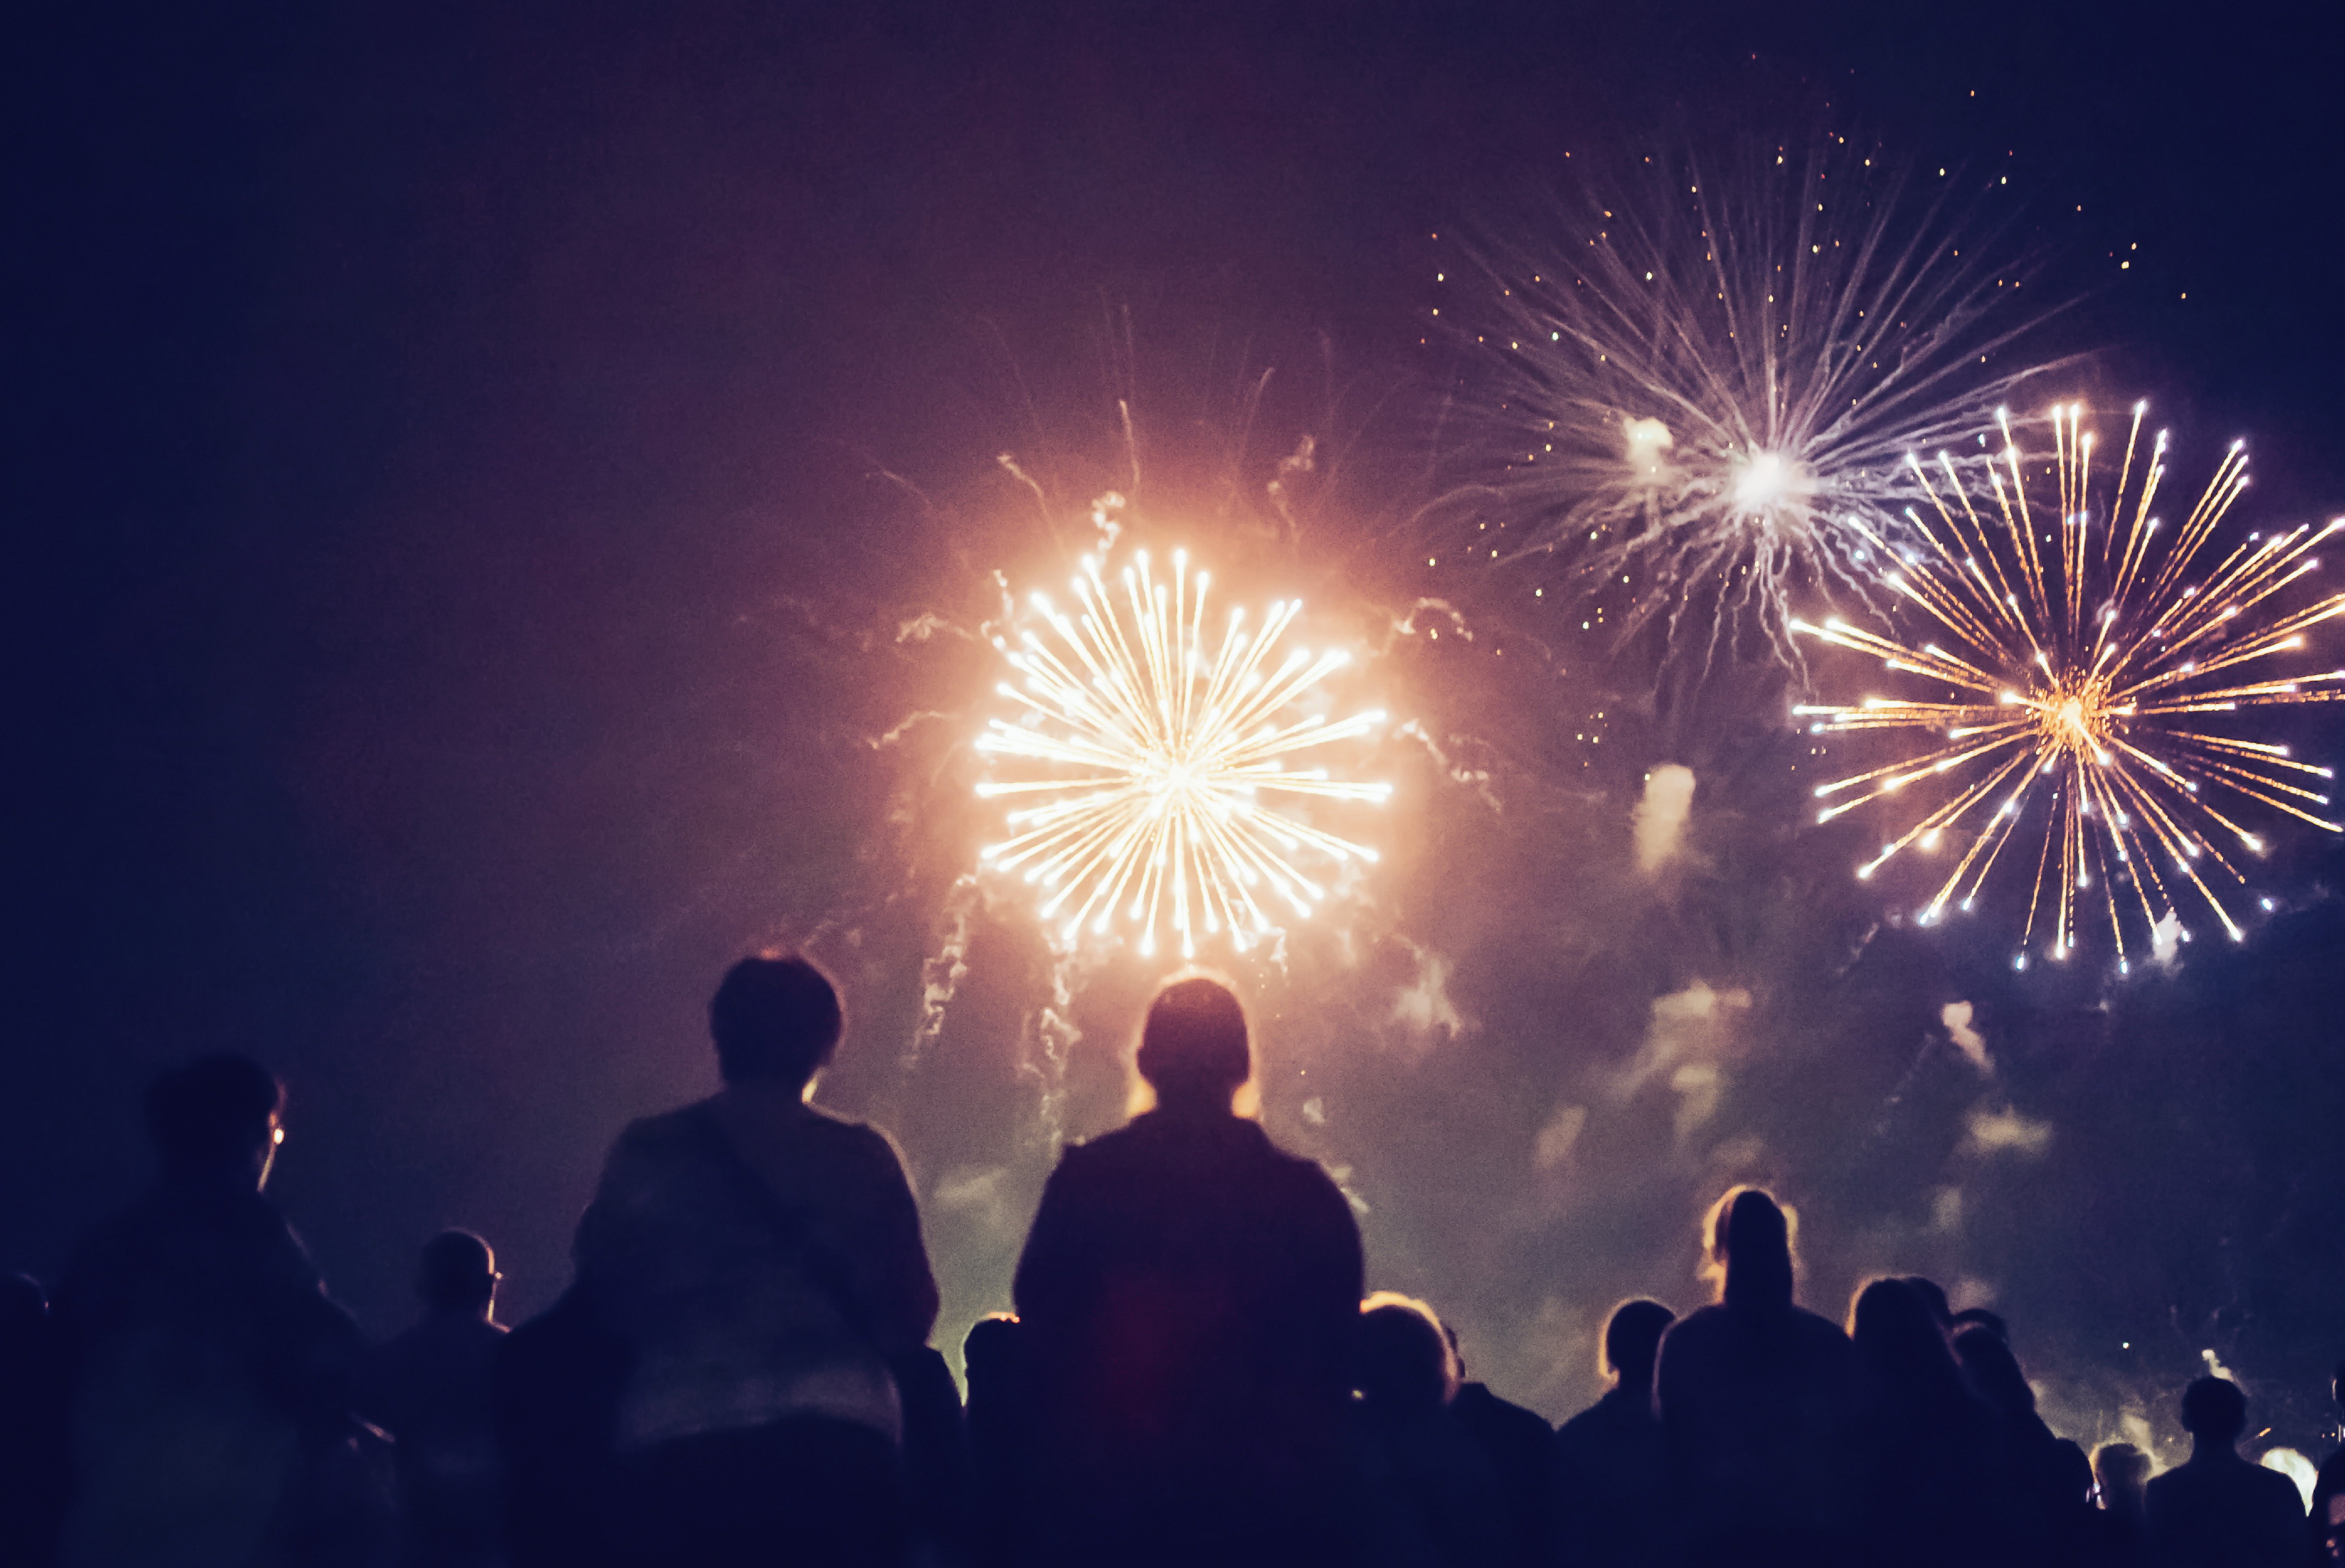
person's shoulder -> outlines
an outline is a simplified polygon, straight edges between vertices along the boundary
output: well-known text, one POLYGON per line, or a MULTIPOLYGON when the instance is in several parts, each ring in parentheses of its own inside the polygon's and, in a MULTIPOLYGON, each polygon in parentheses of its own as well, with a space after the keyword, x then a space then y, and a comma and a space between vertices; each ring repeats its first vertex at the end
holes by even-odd
POLYGON ((1667 1326, 1662 1338, 1662 1344, 1699 1342, 1728 1332, 1733 1328, 1735 1320, 1731 1312, 1722 1305, 1712 1303, 1694 1309, 1676 1319, 1667 1326))
POLYGON ((877 1125, 808 1104, 804 1119, 796 1123, 791 1130, 808 1145, 822 1150, 826 1156, 860 1169, 877 1173, 899 1172, 905 1168, 901 1152, 891 1135, 877 1125))
POLYGON ((2293 1480, 2282 1472, 2257 1463, 2246 1465, 2253 1479, 2241 1484, 2260 1495, 2259 1505, 2277 1511, 2283 1504, 2291 1514, 2300 1520, 2306 1516, 2305 1500, 2293 1480))
POLYGON ((1849 1346, 1849 1338, 1840 1325, 1806 1308, 1794 1307, 1792 1311, 1795 1332, 1806 1343, 1813 1347, 1827 1349, 1849 1346))

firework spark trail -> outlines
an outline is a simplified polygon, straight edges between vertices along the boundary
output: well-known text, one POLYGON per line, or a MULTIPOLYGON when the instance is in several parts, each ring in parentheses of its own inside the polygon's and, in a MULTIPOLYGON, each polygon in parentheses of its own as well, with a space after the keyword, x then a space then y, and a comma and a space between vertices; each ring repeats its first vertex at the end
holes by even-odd
POLYGON ((1391 786, 1335 779, 1325 768, 1290 768, 1284 758, 1366 735, 1385 719, 1379 710, 1339 719, 1282 716, 1349 659, 1340 649, 1314 657, 1297 648, 1274 664, 1272 654, 1300 609, 1299 600, 1275 602, 1259 631, 1248 631, 1242 608, 1230 612, 1215 648, 1206 646, 1207 574, 1189 572, 1185 552, 1175 552, 1171 583, 1156 580, 1143 551, 1111 587, 1098 555, 1086 556, 1072 586, 1080 607, 1071 617, 1038 593, 1031 602, 1055 643, 1030 629, 997 643, 1023 680, 998 689, 1032 716, 1029 725, 995 718, 976 746, 990 756, 1050 766, 1052 777, 990 779, 978 787, 980 796, 1040 798, 1008 815, 1010 837, 982 850, 985 864, 1044 889, 1041 914, 1067 946, 1085 930, 1103 937, 1120 916, 1140 933, 1139 952, 1152 955, 1160 931, 1169 925, 1184 957, 1194 956, 1198 937, 1227 933, 1240 951, 1277 932, 1284 913, 1307 918, 1327 890, 1294 860, 1299 854, 1335 864, 1377 859, 1375 850, 1325 831, 1262 802, 1264 794, 1350 801, 1386 800, 1391 786))
POLYGON ((1483 461, 1498 471, 1467 555, 1488 562, 1556 553, 1574 565, 1580 618, 1617 633, 1624 637, 1661 616, 1674 648, 1682 622, 1710 620, 1702 667, 1751 621, 1784 664, 1798 663, 1788 632, 1793 594, 1809 589, 1870 606, 1881 565, 1874 539, 1851 518, 1893 535, 1902 507, 1919 498, 1902 456, 1965 431, 2044 365, 1995 372, 1987 361, 2051 312, 2019 309, 2020 272, 1994 260, 1999 236, 1970 206, 1829 140, 1748 168, 1708 169, 1688 157, 1650 158, 1638 188, 1591 201, 1552 249, 1517 246, 1479 258, 1497 315, 1477 345, 1494 372, 1480 393, 1489 439, 1483 461))
POLYGON ((2308 630, 2345 612, 2345 593, 2290 609, 2279 597, 2319 568, 2314 547, 2345 527, 2345 519, 2247 538, 2219 553, 2207 548, 2248 483, 2244 446, 2234 443, 2178 529, 2152 513, 2166 470, 2163 432, 2144 448, 2138 403, 2107 505, 2095 503, 2095 440, 2080 403, 2051 411, 2051 453, 2025 453, 2000 410, 2001 452, 1907 459, 1922 504, 1907 512, 1910 536, 1896 545, 1862 520, 1850 526, 1895 564, 1883 581, 1939 639, 1911 643, 1832 620, 1792 630, 1881 658, 1888 671, 1935 684, 1939 697, 1871 697, 1853 706, 1798 706, 1817 732, 1884 730, 1914 736, 1914 754, 1818 787, 1822 821, 1877 801, 1926 801, 1857 873, 1865 877, 1907 847, 1934 850, 1946 833, 1974 834, 1921 915, 1935 921, 1951 901, 1968 911, 1996 866, 2010 860, 2032 886, 2017 963, 2046 920, 2056 958, 2073 952, 2088 905, 2106 914, 2121 969, 2129 968, 2127 925, 2136 911, 2152 935, 2178 916, 2177 894, 2194 892, 2235 940, 2243 933, 2215 884, 2246 882, 2226 843, 2259 854, 2266 841, 2235 817, 2260 806, 2333 833, 2325 769, 2294 759, 2285 746, 2219 732, 2213 715, 2345 698, 2345 668, 2296 676, 2272 673, 2267 661, 2306 647, 2308 630), (2023 836, 2040 803, 2041 838, 2023 836))

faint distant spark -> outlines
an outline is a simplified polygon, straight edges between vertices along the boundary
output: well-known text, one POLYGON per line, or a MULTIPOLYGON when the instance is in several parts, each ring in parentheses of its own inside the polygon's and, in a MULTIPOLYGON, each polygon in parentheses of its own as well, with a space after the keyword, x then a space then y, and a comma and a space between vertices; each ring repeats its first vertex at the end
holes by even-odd
POLYGON ((1349 659, 1344 651, 1273 653, 1300 609, 1299 600, 1274 602, 1259 631, 1248 631, 1243 608, 1230 611, 1215 646, 1205 626, 1208 576, 1176 551, 1170 583, 1156 579, 1144 551, 1110 585, 1098 555, 1086 556, 1072 586, 1080 608, 1070 616, 1037 593, 1030 603, 1051 638, 1031 628, 995 641, 1022 679, 1000 685, 1000 694, 1026 710, 1026 722, 994 718, 976 746, 989 756, 1047 768, 1046 777, 988 778, 978 794, 1035 799, 1007 815, 1010 836, 981 851, 984 862, 1041 889, 1042 917, 1071 947, 1084 932, 1103 938, 1121 921, 1139 932, 1139 952, 1152 955, 1164 930, 1193 957, 1200 938, 1226 934, 1239 951, 1279 931, 1282 917, 1307 918, 1328 890, 1299 860, 1334 864, 1378 859, 1374 848, 1325 831, 1265 802, 1264 796, 1378 803, 1391 796, 1389 784, 1337 779, 1325 767, 1291 767, 1286 758, 1365 737, 1386 718, 1377 709, 1338 719, 1294 711, 1349 659))

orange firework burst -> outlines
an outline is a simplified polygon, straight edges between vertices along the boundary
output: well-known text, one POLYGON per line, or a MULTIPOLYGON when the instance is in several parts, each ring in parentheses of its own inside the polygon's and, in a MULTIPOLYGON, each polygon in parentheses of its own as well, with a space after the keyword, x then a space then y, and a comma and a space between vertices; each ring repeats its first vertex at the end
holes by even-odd
POLYGON ((2033 881, 2018 964, 2041 921, 2049 922, 2054 957, 2074 951, 2080 921, 2105 912, 2121 969, 2128 967, 2126 928, 2136 909, 2152 934, 2177 930, 2187 887, 2236 940, 2243 933, 2218 886, 2246 881, 2227 847, 2261 853, 2265 840, 2238 819, 2264 808, 2331 832, 2326 769, 2294 759, 2286 746, 2227 733, 2224 714, 2345 697, 2345 670, 2274 675, 2273 661, 2305 647, 2309 629, 2345 610, 2345 593, 2290 610, 2280 596, 2320 566, 2311 551, 2345 522, 2247 536, 2202 573, 2199 560, 2248 481, 2244 448, 2236 443, 2179 527, 2169 531, 2152 512, 2165 472, 2166 435, 2156 436, 2133 488, 2145 405, 2137 405, 2112 498, 2103 510, 2093 498, 2095 439, 2077 403, 2050 412, 2052 453, 2025 455, 2000 412, 2001 453, 1906 460, 1927 507, 1906 510, 1913 535, 1893 541, 1852 519, 1897 566, 1883 580, 1944 638, 1911 644, 1834 620, 1792 629, 1882 659, 1888 671, 1938 686, 1938 697, 1871 697, 1853 706, 1800 706, 1815 731, 1893 730, 1917 737, 1917 754, 1819 786, 1822 821, 1886 799, 1912 814, 1857 874, 1865 878, 1899 851, 1969 835, 1954 867, 1921 913, 1926 923, 1954 902, 1967 911, 1998 865, 2012 863, 2033 881))
POLYGON ((1068 946, 1085 930, 1102 937, 1122 921, 1137 931, 1141 953, 1153 954, 1160 930, 1168 926, 1183 956, 1194 956, 1199 938, 1226 934, 1240 950, 1280 929, 1280 911, 1307 918, 1328 890, 1303 862, 1376 861, 1376 850, 1305 823, 1274 802, 1305 798, 1383 802, 1392 787, 1333 779, 1325 767, 1290 767, 1287 758, 1365 736, 1386 718, 1379 710, 1335 719, 1309 710, 1325 679, 1350 661, 1344 651, 1274 653, 1302 606, 1295 599, 1274 603, 1258 631, 1233 608, 1214 643, 1205 627, 1207 574, 1189 572, 1185 552, 1175 552, 1171 583, 1156 579, 1142 551, 1112 589, 1092 555, 1071 584, 1080 609, 1069 616, 1037 593, 1031 606, 1055 639, 1030 629, 996 642, 1022 679, 998 689, 1027 711, 1024 723, 994 718, 977 748, 992 756, 1049 765, 1050 776, 990 779, 977 787, 981 797, 1021 796, 1034 802, 1007 813, 1010 837, 982 850, 989 867, 1018 873, 1042 891, 1041 912, 1068 946))

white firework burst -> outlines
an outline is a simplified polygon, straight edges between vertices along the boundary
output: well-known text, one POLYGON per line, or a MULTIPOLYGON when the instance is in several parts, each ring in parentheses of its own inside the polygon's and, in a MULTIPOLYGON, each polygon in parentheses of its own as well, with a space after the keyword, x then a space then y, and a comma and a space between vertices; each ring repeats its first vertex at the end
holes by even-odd
POLYGON ((1809 592, 1870 604, 1883 563, 1867 534, 1897 530, 1903 507, 1918 498, 1903 457, 1951 442, 2045 365, 1997 368, 1997 354, 2048 313, 2021 300, 2024 270, 2002 254, 1997 232, 1944 170, 1909 176, 1832 137, 1821 144, 1705 163, 1689 155, 1657 157, 1568 217, 1552 240, 1484 254, 1478 351, 1488 374, 1474 390, 1490 435, 1484 453, 1489 498, 1472 553, 1487 563, 1535 554, 1568 561, 1578 593, 1557 596, 1594 630, 1628 634, 1660 616, 1675 648, 1681 634, 1702 639, 1704 663, 1749 625, 1790 665, 1792 598, 1809 592))
POLYGON ((1278 797, 1381 803, 1392 794, 1389 784, 1338 779, 1325 766, 1294 767, 1287 759, 1368 735, 1386 717, 1375 709, 1336 720, 1299 711, 1307 694, 1350 661, 1343 650, 1274 652, 1302 606, 1293 599, 1273 603, 1259 630, 1249 630, 1243 608, 1231 609, 1210 649, 1205 624, 1208 574, 1189 572, 1185 552, 1174 552, 1171 582, 1155 578, 1144 551, 1110 585, 1097 555, 1086 557, 1071 585, 1079 608, 1070 616, 1036 593, 1031 607, 1051 638, 1032 627, 996 642, 1021 679, 1000 684, 999 694, 1027 710, 1025 723, 994 718, 976 747, 991 757, 1045 767, 1047 777, 991 778, 977 786, 980 796, 1030 799, 1007 815, 1010 837, 983 850, 983 862, 1041 890, 1041 914, 1065 946, 1127 926, 1151 956, 1163 931, 1192 958, 1201 940, 1225 934, 1239 951, 1278 931, 1284 918, 1308 918, 1330 890, 1311 869, 1379 858, 1372 847, 1325 831, 1279 808, 1278 797))

